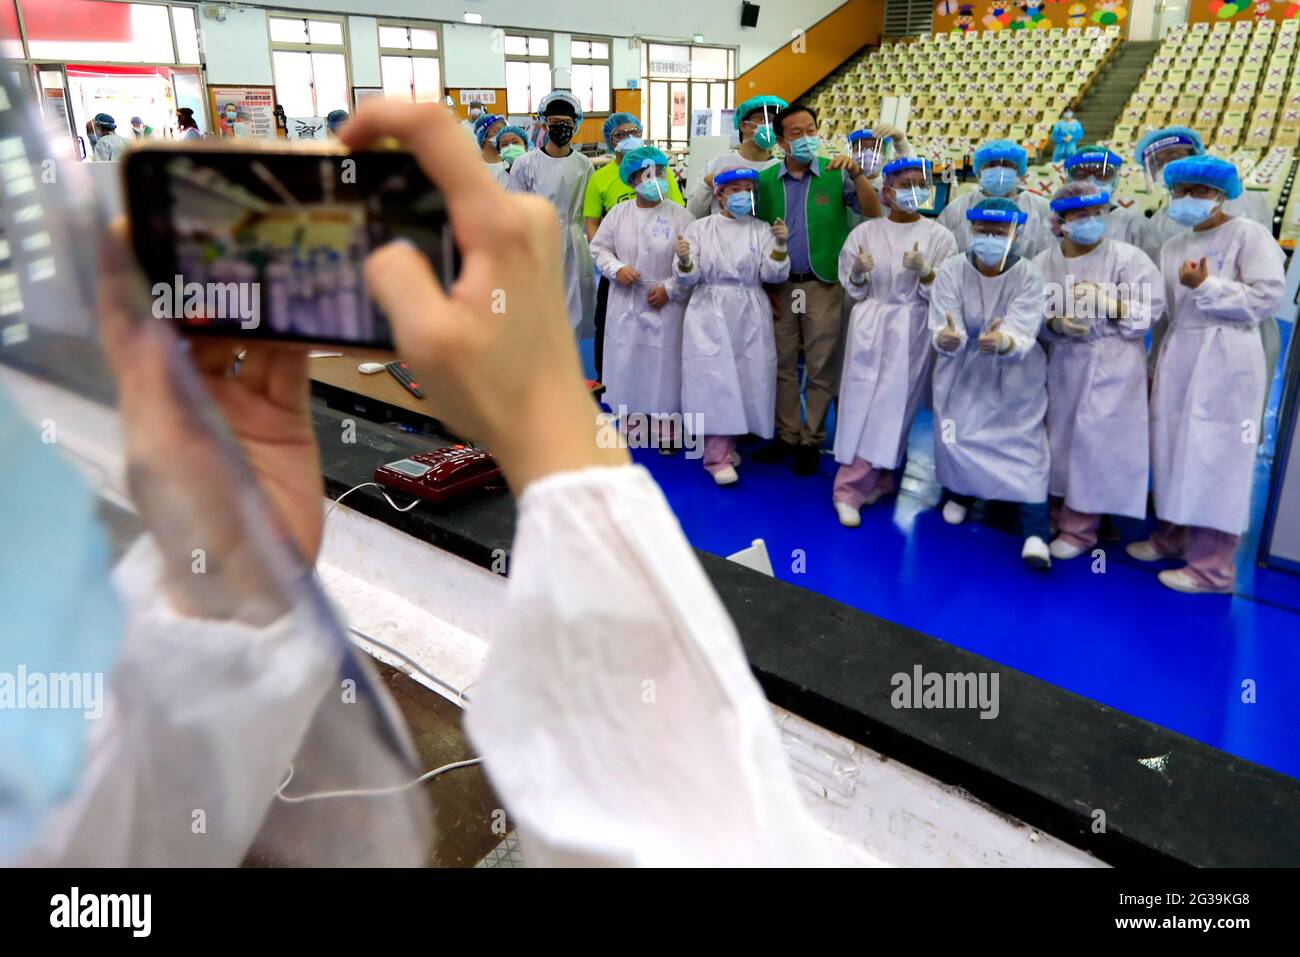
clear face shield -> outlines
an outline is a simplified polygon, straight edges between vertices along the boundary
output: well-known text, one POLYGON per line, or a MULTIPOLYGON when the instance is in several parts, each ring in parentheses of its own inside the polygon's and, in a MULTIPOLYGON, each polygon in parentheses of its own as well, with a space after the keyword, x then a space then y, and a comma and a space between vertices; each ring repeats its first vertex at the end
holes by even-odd
POLYGON ((630 176, 630 181, 637 195, 648 202, 663 202, 667 197, 665 188, 666 178, 666 168, 657 164, 652 160, 647 159, 641 165, 639 169, 630 176))
POLYGON ((1194 147, 1171 138, 1164 146, 1160 140, 1152 144, 1145 152, 1143 158, 1144 173, 1148 192, 1155 194, 1163 194, 1166 190, 1163 175, 1163 168, 1173 161, 1198 154, 1194 147))
MULTIPOLYGON (((353 646, 313 575, 317 541, 275 503, 284 489, 254 475, 245 456, 258 450, 251 423, 280 403, 307 402, 306 356, 252 344, 239 364, 233 347, 183 341, 158 314, 159 299, 174 292, 146 285, 125 242, 109 238, 103 203, 121 181, 114 165, 78 164, 67 118, 41 115, 16 72, 30 67, 6 62, 0 81, 0 237, 7 252, 0 264, 0 434, 7 439, 0 465, 0 594, 7 625, 0 637, 0 674, 24 674, 21 695, 43 687, 41 707, 0 708, 0 861, 32 859, 74 838, 80 865, 117 860, 123 835, 110 813, 78 822, 50 838, 68 804, 94 800, 108 775, 130 776, 130 820, 148 822, 148 851, 129 848, 136 863, 179 865, 198 862, 297 865, 423 864, 432 845, 428 794, 411 785, 421 771, 405 725, 369 659, 353 646), (93 721, 112 721, 105 728, 116 758, 88 763, 93 721), (242 403, 246 418, 222 412, 214 395, 230 410, 242 403)), ((285 488, 321 479, 314 446, 344 439, 315 415, 308 468, 284 468, 285 488)))
POLYGON ((987 268, 995 268, 999 272, 1005 270, 1009 258, 1014 250, 1020 227, 1016 222, 973 221, 971 225, 972 229, 972 251, 979 263, 987 268))
POLYGON ((855 163, 860 166, 869 178, 874 178, 879 175, 884 166, 893 158, 893 148, 892 143, 889 139, 859 138, 850 143, 849 153, 855 163))
POLYGON ((931 208, 933 200, 933 167, 927 162, 922 166, 912 167, 901 170, 886 176, 883 182, 883 201, 888 205, 909 213, 931 208))
POLYGON ((742 138, 742 142, 747 139, 751 139, 760 150, 771 150, 776 146, 777 138, 772 122, 777 110, 769 105, 765 104, 761 107, 761 119, 757 113, 743 120, 741 126, 742 138))
POLYGON ((1076 163, 1069 168, 1069 177, 1072 181, 1089 183, 1102 191, 1113 193, 1118 181, 1120 169, 1119 164, 1113 163, 1107 156, 1099 156, 1095 162, 1091 160, 1084 162, 1076 163))

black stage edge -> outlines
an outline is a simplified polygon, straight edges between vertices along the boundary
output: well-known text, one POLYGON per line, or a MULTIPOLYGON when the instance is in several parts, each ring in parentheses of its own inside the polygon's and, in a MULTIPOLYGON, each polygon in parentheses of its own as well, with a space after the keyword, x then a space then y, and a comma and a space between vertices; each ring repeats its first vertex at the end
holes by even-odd
MULTIPOLYGON (((1300 866, 1300 782, 929 637, 704 552, 696 553, 735 621, 751 665, 771 702, 965 792, 999 812, 1017 818, 1115 865, 1300 866), (891 677, 919 666, 927 673, 997 672, 1000 684, 1000 717, 983 721, 975 710, 897 710, 890 705, 891 677), (1105 834, 1092 831, 1096 811, 1105 812, 1105 834)), ((441 512, 422 506, 402 514, 392 509, 374 487, 350 493, 346 505, 495 573, 505 573, 515 520, 514 501, 505 493, 483 496, 441 512)), ((376 465, 447 443, 435 435, 418 435, 336 411, 316 397, 312 414, 320 446, 326 491, 332 499, 371 479, 376 465)), ((42 338, 0 351, 0 362, 103 402, 112 394, 111 377, 98 367, 99 355, 72 340, 42 338)), ((972 622, 972 627, 997 627, 994 622, 972 622)))

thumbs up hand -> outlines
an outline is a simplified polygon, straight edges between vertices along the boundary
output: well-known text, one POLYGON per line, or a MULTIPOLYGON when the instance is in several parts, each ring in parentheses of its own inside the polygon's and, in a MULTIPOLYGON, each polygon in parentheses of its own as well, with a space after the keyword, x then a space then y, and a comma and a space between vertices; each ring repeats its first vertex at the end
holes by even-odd
POLYGON ((1000 331, 1003 319, 997 319, 990 323, 978 338, 979 351, 983 354, 1003 353, 1009 350, 1012 343, 1008 335, 1000 331))
POLYGON ((778 246, 785 246, 788 241, 789 235, 789 230, 783 219, 777 217, 773 223, 771 229, 778 246))
POLYGON ((690 246, 680 233, 677 237, 674 249, 678 259, 684 264, 689 262, 691 253, 690 246))
POLYGON ((919 250, 919 242, 917 242, 912 249, 904 252, 902 256, 902 265, 907 269, 926 275, 930 271, 924 256, 919 250))
POLYGON ((1179 279, 1181 284, 1193 289, 1198 288, 1209 275, 1206 257, 1202 257, 1199 262, 1193 261, 1186 261, 1179 267, 1179 279))
POLYGON ((948 313, 946 317, 946 323, 944 328, 940 330, 936 338, 937 345, 944 351, 951 352, 957 349, 962 344, 962 338, 952 314, 948 313))

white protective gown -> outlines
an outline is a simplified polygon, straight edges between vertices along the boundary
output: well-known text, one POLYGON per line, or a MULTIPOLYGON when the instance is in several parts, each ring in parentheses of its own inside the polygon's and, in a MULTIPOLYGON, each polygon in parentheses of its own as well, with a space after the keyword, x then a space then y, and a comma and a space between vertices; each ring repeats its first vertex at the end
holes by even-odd
POLYGON ((704 182, 703 176, 731 169, 751 169, 760 171, 781 162, 775 157, 757 161, 748 160, 735 151, 715 157, 706 165, 687 198, 687 208, 696 219, 718 213, 721 208, 710 186, 704 182))
MULTIPOLYGON (((90 723, 86 762, 75 792, 49 814, 20 865, 88 867, 236 867, 242 862, 267 817, 283 809, 274 796, 303 744, 324 697, 339 687, 340 659, 315 632, 321 620, 305 603, 269 626, 255 627, 234 621, 191 618, 173 611, 164 591, 161 553, 152 538, 143 537, 127 552, 112 576, 125 612, 124 643, 106 687, 107 706, 101 720, 90 723), (194 809, 206 810, 201 837, 190 828, 194 809)), ((304 833, 301 863, 324 866, 422 866, 427 843, 384 801, 355 804, 355 843, 335 833, 315 843, 304 833)), ((295 830, 316 820, 328 827, 339 823, 326 802, 297 806, 295 830), (302 819, 303 810, 328 816, 302 819)), ((353 765, 356 778, 382 780, 380 772, 353 765)), ((366 760, 362 749, 349 761, 366 760)))
POLYGON ((529 866, 803 866, 828 863, 828 840, 801 800, 768 703, 751 672, 733 624, 656 484, 642 467, 626 466, 555 474, 530 485, 519 500, 506 621, 493 643, 466 722, 472 741, 484 756, 487 774, 518 828, 529 866), (658 704, 646 705, 649 685, 658 704))
MULTIPOLYGON (((507 602, 467 719, 468 732, 521 838, 529 866, 814 866, 832 863, 832 843, 801 800, 770 708, 748 665, 735 628, 660 491, 644 468, 629 466, 556 473, 530 484, 519 500, 507 602), (646 706, 646 681, 653 681, 658 706, 646 706)), ((236 866, 264 818, 322 695, 338 693, 339 665, 307 631, 312 616, 299 610, 265 629, 183 618, 167 608, 155 546, 131 551, 115 574, 128 614, 128 637, 110 680, 107 712, 92 728, 91 755, 76 795, 52 813, 30 854, 10 863, 73 866, 236 866), (196 837, 190 822, 194 808, 206 809, 207 833, 196 837)), ((332 865, 421 865, 426 847, 405 834, 381 801, 357 801, 349 815, 358 840, 351 856, 332 865)), ((336 801, 295 806, 335 808, 329 824, 338 825, 336 801)), ((863 851, 855 863, 879 864, 863 851)))
POLYGON ((682 356, 682 412, 701 414, 703 434, 724 436, 753 433, 765 438, 773 437, 777 364, 772 307, 761 285, 786 281, 789 273, 789 257, 776 261, 770 257, 775 244, 769 224, 751 217, 732 219, 720 214, 694 221, 683 234, 691 248, 693 270, 682 274, 679 261, 674 257, 674 271, 682 285, 693 289, 684 317, 682 356))
MULTIPOLYGON (((1036 194, 1023 190, 1009 197, 1028 218, 1025 224, 1017 227, 1016 250, 1021 257, 1031 258, 1057 241, 1050 231, 1051 210, 1048 200, 1036 194)), ((946 205, 937 220, 954 234, 960 251, 965 254, 970 251, 972 236, 970 224, 966 217, 966 212, 987 197, 978 188, 964 194, 946 205)))
POLYGON ((507 189, 514 192, 528 192, 546 197, 557 209, 562 236, 567 305, 572 328, 579 339, 594 335, 595 281, 582 206, 587 183, 593 169, 591 161, 576 149, 560 159, 553 157, 540 148, 526 153, 514 162, 509 174, 507 189))
POLYGON ((1255 450, 1262 433, 1261 414, 1268 382, 1259 324, 1274 317, 1284 300, 1284 257, 1279 245, 1263 227, 1251 220, 1234 218, 1206 232, 1188 231, 1169 240, 1162 249, 1161 266, 1169 304, 1170 325, 1161 345, 1151 397, 1152 472, 1157 515, 1164 521, 1239 534, 1248 528, 1255 450), (1181 263, 1206 258, 1209 276, 1194 290, 1178 281, 1181 263))
POLYGON ((615 412, 623 405, 631 412, 670 413, 681 411, 682 323, 689 289, 679 284, 672 270, 675 240, 695 221, 688 211, 676 203, 666 202, 645 209, 631 199, 616 205, 604 218, 591 244, 597 268, 610 282, 605 331, 603 376, 607 391, 604 400, 615 412), (617 271, 627 265, 640 272, 641 282, 626 287, 616 280, 617 271), (661 284, 669 294, 670 301, 657 309, 646 302, 647 293, 661 284))
POLYGON ((839 256, 839 278, 847 298, 853 303, 845 345, 834 450, 837 463, 850 464, 856 456, 883 470, 895 468, 903 456, 911 423, 928 386, 933 357, 927 318, 931 286, 920 283, 920 274, 903 266, 901 256, 919 243, 921 253, 935 269, 956 253, 956 241, 948 229, 924 216, 912 223, 897 223, 884 218, 866 221, 851 231, 839 256), (875 259, 866 285, 856 286, 850 281, 856 257, 864 250, 875 259))
MULTIPOLYGON (((1174 237, 1188 232, 1192 229, 1177 223, 1168 216, 1168 198, 1151 217, 1143 219, 1139 243, 1155 263, 1161 262, 1161 251, 1165 242, 1174 237)), ((1244 190, 1235 200, 1226 200, 1223 205, 1224 212, 1229 216, 1251 220, 1260 224, 1271 236, 1273 212, 1263 191, 1244 190)), ((1271 315, 1260 323, 1260 332, 1265 353, 1266 371, 1270 379, 1277 367, 1281 349, 1280 331, 1276 317, 1271 315)), ((1155 329, 1152 344, 1152 361, 1157 356, 1160 343, 1166 330, 1166 322, 1161 322, 1155 329)))
POLYGON ((1043 317, 1043 277, 1031 262, 1019 258, 996 278, 982 275, 966 255, 949 258, 939 270, 930 295, 929 325, 936 354, 933 376, 936 471, 941 485, 954 492, 989 500, 1035 503, 1047 500, 1049 453, 1045 422, 1047 404, 1046 358, 1037 340, 1043 317), (1012 338, 1015 346, 1005 355, 981 355, 976 340, 991 322, 1002 318, 1000 329, 1012 338), (939 349, 936 338, 951 313, 963 342, 950 354, 939 349))
POLYGON ((1083 339, 1053 332, 1045 322, 1040 336, 1048 354, 1047 388, 1048 394, 1047 430, 1051 454, 1049 493, 1063 498, 1070 508, 1085 514, 1109 514, 1145 518, 1149 468, 1149 440, 1145 335, 1164 310, 1164 291, 1159 271, 1139 247, 1106 239, 1085 255, 1066 259, 1059 245, 1039 255, 1034 262, 1049 286, 1045 318, 1067 315, 1062 291, 1082 282, 1095 283, 1112 297, 1128 302, 1129 314, 1122 320, 1092 317, 1087 301, 1075 303, 1074 318, 1091 320, 1091 331, 1083 339))
POLYGON ((1105 227, 1104 238, 1142 247, 1146 218, 1134 207, 1124 207, 1115 204, 1105 216, 1105 227))

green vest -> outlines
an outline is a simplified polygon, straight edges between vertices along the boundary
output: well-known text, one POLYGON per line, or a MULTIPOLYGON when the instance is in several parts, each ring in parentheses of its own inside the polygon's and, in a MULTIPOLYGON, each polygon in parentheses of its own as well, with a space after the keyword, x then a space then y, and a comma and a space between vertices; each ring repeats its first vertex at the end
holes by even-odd
MULTIPOLYGON (((818 157, 820 175, 806 174, 812 178, 807 193, 805 220, 807 225, 809 257, 812 271, 822 282, 833 283, 838 282, 838 257, 850 231, 847 209, 843 199, 843 170, 826 170, 828 158, 818 157)), ((759 172, 758 185, 758 207, 760 217, 770 223, 779 218, 785 219, 786 207, 785 187, 782 177, 783 161, 759 172)))

